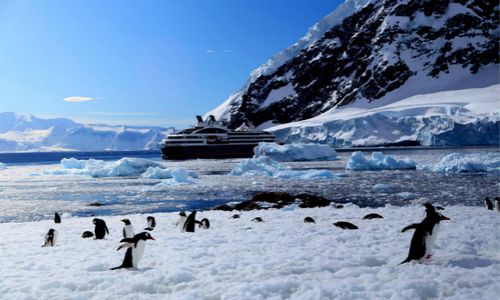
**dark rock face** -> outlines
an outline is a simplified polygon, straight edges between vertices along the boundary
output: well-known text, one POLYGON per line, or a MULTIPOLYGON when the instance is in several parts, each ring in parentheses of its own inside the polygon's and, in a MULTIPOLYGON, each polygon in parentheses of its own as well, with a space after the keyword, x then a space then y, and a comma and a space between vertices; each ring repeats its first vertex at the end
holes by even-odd
POLYGON ((498 1, 468 0, 411 0, 407 1, 388 0, 376 2, 366 6, 326 32, 323 37, 308 47, 270 74, 262 75, 251 82, 241 96, 241 101, 233 101, 228 118, 230 127, 236 128, 243 124, 248 118, 255 126, 271 120, 277 123, 286 123, 314 117, 334 107, 348 104, 358 99, 374 101, 399 88, 416 75, 423 76, 429 80, 451 72, 453 67, 460 67, 473 75, 487 65, 499 63, 499 41, 498 37, 499 19, 498 1), (280 98, 264 104, 272 92, 281 89, 293 90, 280 98))
POLYGON ((324 207, 330 205, 331 201, 325 198, 318 196, 307 194, 301 194, 294 196, 284 192, 259 192, 253 196, 250 200, 242 202, 232 206, 226 205, 222 205, 212 208, 215 210, 230 211, 234 210, 245 211, 273 208, 279 209, 292 204, 298 204, 302 208, 324 207))

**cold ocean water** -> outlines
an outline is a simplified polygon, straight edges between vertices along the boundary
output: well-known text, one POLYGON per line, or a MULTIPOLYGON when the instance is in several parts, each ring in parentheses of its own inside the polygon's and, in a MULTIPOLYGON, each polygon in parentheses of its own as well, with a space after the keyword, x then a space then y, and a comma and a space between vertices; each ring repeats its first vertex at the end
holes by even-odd
MULTIPOLYGON (((159 152, 143 152, 45 153, 0 154, 0 162, 5 163, 6 169, 0 171, 0 222, 30 221, 52 218, 54 212, 82 216, 166 212, 197 209, 205 210, 224 203, 248 200, 255 193, 261 191, 283 191, 293 194, 308 193, 322 196, 339 203, 352 202, 359 206, 409 205, 427 201, 442 205, 454 205, 481 206, 485 196, 494 197, 500 195, 499 173, 500 153, 498 148, 458 148, 452 149, 400 149, 383 150, 384 154, 399 158, 408 158, 416 162, 417 170, 376 171, 350 171, 345 169, 352 152, 338 152, 337 160, 327 161, 285 162, 281 163, 292 170, 307 171, 313 169, 328 170, 335 174, 334 178, 304 179, 263 176, 233 176, 228 174, 243 160, 239 159, 211 160, 162 161, 159 152), (138 175, 128 176, 93 177, 86 173, 61 170, 60 159, 73 157, 83 161, 90 158, 111 163, 123 157, 144 158, 169 169, 183 169, 198 175, 180 182, 170 179, 157 179, 143 178, 138 175), (437 172, 432 170, 442 158, 452 153, 485 157, 493 161, 497 171, 460 173, 454 172, 437 172), (97 202, 102 206, 90 206, 97 202)), ((367 157, 371 151, 365 151, 367 157)))

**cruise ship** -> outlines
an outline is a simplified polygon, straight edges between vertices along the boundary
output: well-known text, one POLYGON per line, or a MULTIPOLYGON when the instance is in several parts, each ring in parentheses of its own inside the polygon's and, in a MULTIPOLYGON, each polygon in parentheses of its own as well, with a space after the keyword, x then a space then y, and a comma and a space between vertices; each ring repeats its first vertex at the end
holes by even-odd
POLYGON ((276 138, 272 133, 264 131, 246 130, 231 130, 222 122, 215 119, 211 114, 206 121, 200 116, 196 116, 198 122, 196 126, 169 135, 163 140, 161 149, 163 159, 190 159, 203 158, 210 159, 233 158, 245 158, 252 157, 254 153, 253 149, 260 142, 276 142, 276 138))

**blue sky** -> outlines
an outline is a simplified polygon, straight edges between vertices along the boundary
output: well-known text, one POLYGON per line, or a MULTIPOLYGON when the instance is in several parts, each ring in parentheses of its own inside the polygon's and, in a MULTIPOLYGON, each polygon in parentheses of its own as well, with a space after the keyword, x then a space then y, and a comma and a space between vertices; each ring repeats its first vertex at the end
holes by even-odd
POLYGON ((264 63, 274 54, 292 44, 305 34, 308 28, 335 9, 342 1, 310 0, 306 1, 280 0, 257 0, 247 1, 227 0, 99 1, 95 0, 79 1, 13 1, 0 1, 0 112, 11 111, 22 114, 33 114, 40 117, 68 117, 80 122, 137 125, 184 126, 194 123, 194 115, 205 113, 224 101, 230 94, 243 86, 252 70, 264 63))

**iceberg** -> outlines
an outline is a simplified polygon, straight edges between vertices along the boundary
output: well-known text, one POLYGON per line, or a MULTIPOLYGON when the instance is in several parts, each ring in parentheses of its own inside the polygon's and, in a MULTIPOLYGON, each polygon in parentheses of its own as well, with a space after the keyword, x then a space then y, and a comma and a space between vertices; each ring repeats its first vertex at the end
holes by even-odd
POLYGON ((337 177, 335 173, 327 170, 319 170, 315 169, 305 170, 293 170, 289 167, 282 164, 266 156, 256 157, 242 160, 229 174, 233 176, 264 176, 287 179, 328 179, 337 177))
POLYGON ((294 144, 280 145, 273 143, 259 143, 259 145, 254 148, 255 157, 267 156, 276 161, 312 161, 333 160, 337 160, 337 154, 335 150, 328 145, 314 144, 294 144))
POLYGON ((467 173, 496 172, 500 172, 500 155, 496 153, 476 154, 468 154, 466 155, 457 153, 453 153, 443 157, 440 162, 433 166, 424 166, 423 169, 435 172, 450 173, 467 173))
POLYGON ((144 179, 169 179, 174 178, 177 182, 186 181, 191 178, 198 178, 198 173, 194 171, 190 171, 182 168, 166 169, 158 167, 149 167, 140 177, 144 179))
POLYGON ((366 159, 362 151, 357 151, 352 153, 351 157, 347 163, 346 169, 359 171, 364 170, 370 171, 391 170, 407 170, 405 169, 416 170, 416 163, 412 160, 405 158, 400 160, 388 155, 385 155, 381 152, 373 152, 370 159, 366 159))

